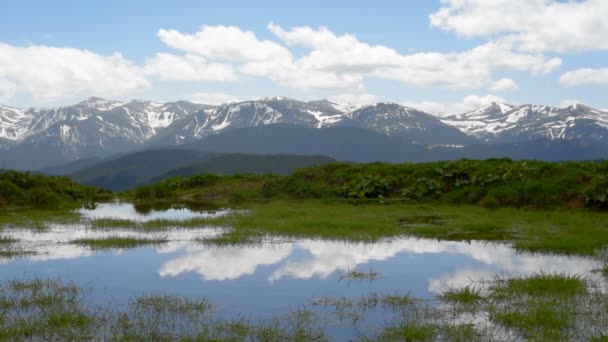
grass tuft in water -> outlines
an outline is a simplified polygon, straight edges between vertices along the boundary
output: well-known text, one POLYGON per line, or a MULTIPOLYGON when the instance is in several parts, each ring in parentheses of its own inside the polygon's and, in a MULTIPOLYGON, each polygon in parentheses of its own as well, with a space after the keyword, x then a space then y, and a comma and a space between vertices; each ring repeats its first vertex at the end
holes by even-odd
POLYGON ((204 237, 195 239, 196 242, 204 245, 217 246, 237 246, 256 245, 260 245, 263 240, 263 235, 252 232, 245 232, 238 230, 232 230, 218 236, 208 237, 204 237))
POLYGON ((474 305, 483 299, 482 293, 481 289, 471 286, 466 286, 462 288, 452 288, 448 290, 443 292, 439 297, 440 300, 447 302, 457 303, 465 305, 474 305))
POLYGON ((363 271, 351 270, 350 269, 344 272, 340 271, 338 275, 339 280, 356 281, 363 281, 361 280, 373 281, 378 279, 382 276, 380 273, 371 269, 367 271, 363 271))
POLYGON ((531 276, 510 278, 504 280, 498 279, 494 284, 492 288, 492 296, 535 296, 557 296, 566 297, 580 295, 587 292, 587 284, 580 276, 574 275, 568 275, 548 273, 540 273, 531 276))
POLYGON ((18 242, 18 240, 11 237, 5 236, 0 236, 0 245, 5 245, 12 244, 18 242))
POLYGON ((6 245, 0 245, 0 260, 5 259, 16 259, 37 254, 33 251, 27 250, 20 246, 15 246, 11 244, 6 245))
POLYGON ((72 240, 71 243, 74 244, 88 247, 94 250, 115 249, 125 249, 136 248, 142 246, 159 246, 167 243, 170 241, 165 237, 153 237, 151 238, 137 237, 109 236, 101 238, 87 238, 72 240))

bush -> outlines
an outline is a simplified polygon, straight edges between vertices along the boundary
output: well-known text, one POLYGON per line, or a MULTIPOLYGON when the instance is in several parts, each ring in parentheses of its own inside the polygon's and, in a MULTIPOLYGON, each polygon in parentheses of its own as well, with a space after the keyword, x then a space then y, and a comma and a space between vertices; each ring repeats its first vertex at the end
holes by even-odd
POLYGON ((344 197, 357 199, 370 198, 378 198, 383 196, 390 188, 390 182, 388 178, 375 175, 358 175, 356 178, 345 184, 340 189, 340 191, 344 197))
POLYGON ((442 201, 453 204, 476 204, 480 202, 486 195, 488 191, 486 188, 478 186, 465 187, 467 188, 458 189, 443 195, 441 198, 442 201))
POLYGON ((16 185, 10 181, 6 180, 0 180, 0 197, 2 197, 6 203, 15 203, 23 198, 23 191, 16 185))
POLYGON ((140 187, 136 189, 135 188, 134 195, 133 195, 135 199, 143 200, 148 199, 152 199, 154 196, 152 189, 148 186, 143 186, 145 187, 140 187))
POLYGON ((54 209, 59 207, 61 202, 61 197, 55 193, 44 189, 39 188, 35 188, 30 190, 28 196, 29 200, 29 204, 36 208, 50 209, 54 209))
POLYGON ((608 209, 608 179, 605 175, 593 181, 591 187, 586 191, 584 195, 586 206, 590 208, 601 209, 608 209))
POLYGON ((495 209, 499 207, 500 207, 500 203, 498 199, 497 200, 495 196, 489 195, 485 197, 482 202, 482 206, 489 209, 495 209))
POLYGON ((221 180, 220 176, 219 176, 215 174, 199 174, 201 175, 197 175, 187 178, 184 183, 184 186, 189 187, 199 187, 212 185, 217 183, 221 180))
POLYGON ((490 189, 487 196, 493 198, 498 202, 500 206, 511 206, 520 207, 522 203, 520 191, 519 184, 511 184, 507 185, 504 185, 490 189))

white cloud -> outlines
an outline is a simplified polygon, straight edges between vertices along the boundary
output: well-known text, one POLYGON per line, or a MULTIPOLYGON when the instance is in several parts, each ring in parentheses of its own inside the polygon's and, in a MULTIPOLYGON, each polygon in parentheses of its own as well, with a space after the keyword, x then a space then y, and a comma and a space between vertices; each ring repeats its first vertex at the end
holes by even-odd
POLYGON ((237 76, 231 65, 219 63, 210 63, 202 57, 193 55, 180 56, 164 53, 158 53, 154 58, 150 59, 146 62, 145 70, 147 74, 157 76, 162 80, 206 81, 233 81, 237 79, 237 76))
POLYGON ((0 75, 0 101, 4 102, 8 102, 15 95, 17 88, 17 84, 6 79, 3 79, 0 75))
POLYGON ((324 27, 313 29, 309 27, 296 27, 287 31, 276 25, 270 24, 268 29, 286 44, 292 46, 300 45, 312 51, 293 62, 297 70, 304 71, 304 76, 319 73, 334 75, 338 78, 346 76, 361 88, 365 78, 391 79, 418 86, 432 86, 467 89, 478 88, 493 85, 492 74, 494 70, 510 70, 529 71, 534 74, 547 74, 561 65, 561 59, 555 58, 547 60, 542 54, 515 53, 508 42, 499 43, 490 42, 463 52, 451 53, 428 53, 401 54, 393 49, 383 46, 373 46, 359 41, 354 35, 346 34, 339 36, 324 27))
POLYGON ((596 69, 586 68, 576 70, 564 73, 560 78, 560 83, 567 86, 595 85, 608 85, 608 68, 596 69))
POLYGON ((236 102, 240 101, 238 98, 232 95, 224 93, 211 93, 200 92, 193 94, 190 98, 191 101, 198 103, 214 105, 218 105, 226 103, 236 102))
POLYGON ((515 43, 520 50, 539 52, 545 51, 564 52, 573 51, 578 52, 608 49, 608 1, 604 0, 568 1, 544 0, 442 0, 442 7, 436 12, 429 16, 431 26, 467 37, 489 37, 502 39, 515 43))
POLYGON ((432 101, 403 101, 399 103, 404 106, 412 108, 433 114, 442 114, 446 113, 448 107, 445 103, 441 103, 432 101))
POLYGON ((177 50, 199 55, 210 59, 240 62, 260 61, 269 62, 275 60, 280 61, 292 59, 291 52, 286 48, 281 45, 271 41, 258 39, 253 32, 241 30, 239 27, 218 25, 220 26, 203 26, 200 31, 193 34, 185 34, 175 30, 171 30, 159 29, 157 35, 165 44, 177 50))
POLYGON ((346 94, 341 94, 329 97, 329 100, 334 102, 341 103, 346 103, 351 104, 357 106, 361 106, 374 103, 378 101, 376 96, 372 94, 366 93, 344 93, 346 94))
POLYGON ((493 91, 499 92, 504 91, 514 91, 519 89, 519 88, 515 82, 511 79, 507 78, 503 78, 499 80, 494 82, 490 88, 493 91))
POLYGON ((517 53, 512 51, 512 46, 506 42, 490 42, 462 52, 446 53, 424 53, 402 54, 387 46, 366 44, 351 34, 337 35, 326 27, 312 28, 307 26, 285 29, 271 22, 267 27, 281 42, 258 39, 254 33, 234 26, 203 26, 199 32, 191 34, 163 29, 159 30, 158 36, 166 45, 182 52, 184 56, 160 54, 150 62, 147 69, 152 73, 159 74, 164 79, 233 79, 247 76, 267 78, 283 86, 299 89, 317 89, 358 93, 365 91, 365 81, 372 78, 398 81, 416 86, 473 89, 488 87, 495 91, 515 90, 517 85, 509 79, 493 80, 494 70, 509 70, 528 71, 534 74, 547 74, 561 65, 560 58, 547 59, 541 54, 517 53), (294 56, 288 47, 301 47, 305 49, 304 54, 298 57, 294 56), (166 59, 163 63, 155 60, 166 59))
POLYGON ((139 89, 149 87, 149 83, 140 68, 132 62, 126 59, 118 52, 107 56, 96 54, 86 50, 40 46, 18 47, 6 44, 0 43, 0 95, 5 98, 10 98, 17 93, 24 93, 41 102, 48 102, 77 97, 85 97, 93 94, 103 96, 118 96, 139 89))
POLYGON ((455 113, 461 113, 471 111, 481 107, 495 102, 500 103, 506 103, 506 98, 498 96, 489 94, 484 96, 471 95, 467 96, 461 101, 450 105, 450 109, 455 113))

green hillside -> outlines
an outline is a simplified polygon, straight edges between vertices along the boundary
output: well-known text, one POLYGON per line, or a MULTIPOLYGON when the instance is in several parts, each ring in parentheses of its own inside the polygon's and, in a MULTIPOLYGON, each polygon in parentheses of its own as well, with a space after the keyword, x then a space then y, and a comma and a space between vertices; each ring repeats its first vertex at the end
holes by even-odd
POLYGON ((127 189, 139 185, 144 184, 154 178, 176 168, 178 168, 213 157, 214 154, 202 151, 179 149, 157 149, 137 152, 123 155, 115 159, 105 160, 101 162, 87 167, 69 175, 68 176, 78 182, 84 184, 97 186, 118 191, 127 189))
POLYGON ((228 154, 219 156, 184 167, 173 170, 161 176, 158 180, 178 176, 185 177, 203 173, 214 173, 220 175, 229 175, 241 173, 245 174, 249 173, 254 174, 265 174, 269 173, 283 175, 288 175, 301 168, 325 164, 336 161, 332 158, 323 156, 277 155, 228 154))

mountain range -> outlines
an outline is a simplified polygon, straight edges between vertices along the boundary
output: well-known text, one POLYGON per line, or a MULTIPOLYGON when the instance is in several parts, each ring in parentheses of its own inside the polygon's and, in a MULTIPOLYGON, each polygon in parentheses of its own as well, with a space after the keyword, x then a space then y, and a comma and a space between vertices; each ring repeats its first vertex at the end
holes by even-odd
MULTIPOLYGON (((89 160, 160 147, 195 148, 213 152, 248 153, 321 154, 334 158, 358 161, 416 161, 457 156, 475 157, 480 156, 511 156, 511 152, 532 145, 541 146, 559 154, 556 146, 570 146, 571 151, 593 151, 574 155, 580 158, 603 158, 603 147, 608 144, 608 113, 582 105, 574 105, 564 108, 534 105, 515 105, 492 103, 470 112, 440 116, 393 103, 376 103, 358 107, 325 100, 304 102, 283 97, 270 97, 215 106, 182 101, 165 103, 137 100, 124 102, 92 97, 75 105, 66 107, 22 109, 0 105, 0 159, 8 169, 39 169, 81 160, 89 160), (275 126, 290 133, 281 133, 275 126)), ((534 155, 542 160, 555 158, 534 155)), ((517 153, 524 158, 527 154, 517 153)))

